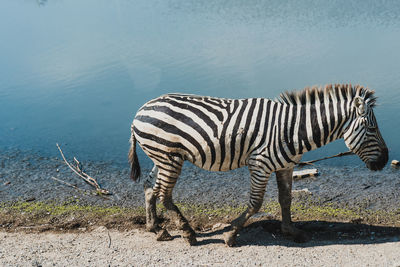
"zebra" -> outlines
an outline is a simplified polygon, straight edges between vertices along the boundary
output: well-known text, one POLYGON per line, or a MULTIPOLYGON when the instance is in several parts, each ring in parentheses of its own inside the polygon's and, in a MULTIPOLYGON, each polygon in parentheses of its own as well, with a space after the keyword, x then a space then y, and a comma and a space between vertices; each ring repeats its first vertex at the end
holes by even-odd
POLYGON ((136 182, 141 173, 136 150, 136 141, 155 164, 150 176, 155 179, 154 187, 149 181, 145 182, 146 230, 157 233, 157 240, 171 240, 169 233, 157 225, 156 206, 156 198, 160 200, 168 212, 177 216, 178 227, 184 232, 183 236, 191 246, 196 243, 195 233, 172 199, 172 190, 181 172, 183 162, 188 161, 203 169, 211 171, 227 171, 247 166, 251 176, 250 197, 246 211, 230 223, 230 228, 224 235, 225 243, 229 246, 234 246, 237 234, 246 221, 260 209, 269 177, 274 171, 276 175, 282 219, 281 229, 284 234, 293 236, 295 241, 303 242, 307 240, 307 235, 292 224, 290 211, 293 168, 300 160, 304 153, 320 147, 343 137, 347 147, 358 156, 370 170, 381 170, 388 162, 388 149, 382 137, 373 111, 376 101, 373 91, 360 85, 342 84, 335 84, 321 87, 308 87, 300 91, 285 92, 280 94, 280 98, 273 100, 262 98, 232 99, 210 97, 175 93, 163 95, 148 102, 139 109, 131 126, 131 133, 129 159, 131 166, 131 178, 136 182))

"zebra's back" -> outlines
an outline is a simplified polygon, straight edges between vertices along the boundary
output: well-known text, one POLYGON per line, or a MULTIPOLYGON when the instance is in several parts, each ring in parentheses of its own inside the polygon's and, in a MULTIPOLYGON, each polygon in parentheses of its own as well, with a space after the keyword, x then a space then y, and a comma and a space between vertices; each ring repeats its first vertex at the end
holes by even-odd
POLYGON ((145 152, 154 160, 155 156, 161 157, 164 155, 181 157, 204 169, 215 171, 225 171, 244 166, 249 154, 257 145, 262 137, 260 133, 266 119, 266 108, 273 101, 261 98, 237 99, 229 99, 179 94, 170 94, 161 96, 146 103, 137 113, 133 123, 135 136, 145 152))

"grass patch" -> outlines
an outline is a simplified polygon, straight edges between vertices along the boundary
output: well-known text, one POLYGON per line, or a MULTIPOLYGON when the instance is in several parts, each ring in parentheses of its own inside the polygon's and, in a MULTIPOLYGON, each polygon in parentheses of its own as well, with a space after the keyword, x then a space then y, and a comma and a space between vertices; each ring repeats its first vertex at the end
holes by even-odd
MULTIPOLYGON (((49 202, 24 202, 0 203, 0 229, 11 231, 17 230, 36 231, 46 231, 50 230, 61 231, 78 231, 89 230, 101 226, 121 230, 127 230, 137 228, 143 228, 145 224, 145 211, 143 207, 133 208, 125 208, 117 206, 103 207, 105 206, 85 205, 81 204, 76 200, 61 203, 49 202)), ((381 210, 375 211, 358 208, 345 208, 337 207, 332 204, 319 205, 310 202, 293 202, 292 207, 292 216, 294 221, 320 221, 347 222, 400 227, 400 210, 392 211, 385 211, 381 210)), ((221 206, 216 206, 182 203, 177 203, 178 207, 189 220, 192 226, 197 230, 203 230, 208 229, 217 222, 228 223, 246 210, 246 205, 232 206, 227 205, 221 206)), ((276 202, 268 202, 263 205, 261 212, 266 212, 271 219, 280 220, 280 205, 276 202)), ((166 209, 159 203, 156 210, 163 221, 166 216, 166 209)))
POLYGON ((400 227, 400 214, 399 210, 395 211, 374 210, 350 207, 348 208, 338 207, 331 203, 324 205, 319 205, 311 203, 294 203, 291 209, 294 220, 301 221, 309 221, 314 220, 323 221, 321 220, 336 222, 348 222, 361 223, 373 225, 392 226, 400 227))
POLYGON ((8 230, 22 229, 36 231, 59 230, 85 230, 100 226, 105 226, 109 228, 126 229, 142 227, 145 223, 145 213, 144 208, 132 208, 132 209, 115 206, 106 207, 90 205, 82 205, 77 201, 68 201, 63 203, 47 202, 24 202, 2 203, 0 206, 0 228, 8 230))

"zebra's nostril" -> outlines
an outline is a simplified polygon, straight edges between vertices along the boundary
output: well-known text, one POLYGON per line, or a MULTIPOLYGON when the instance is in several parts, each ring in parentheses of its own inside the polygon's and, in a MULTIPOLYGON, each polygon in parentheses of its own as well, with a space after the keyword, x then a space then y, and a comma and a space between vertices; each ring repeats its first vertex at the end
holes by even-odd
POLYGON ((365 165, 367 165, 367 168, 373 171, 376 171, 382 169, 380 168, 379 168, 377 163, 375 162, 369 162, 365 165))
POLYGON ((383 148, 381 151, 381 155, 375 160, 366 162, 366 164, 367 168, 374 171, 381 170, 383 169, 388 161, 388 150, 387 148, 383 148))

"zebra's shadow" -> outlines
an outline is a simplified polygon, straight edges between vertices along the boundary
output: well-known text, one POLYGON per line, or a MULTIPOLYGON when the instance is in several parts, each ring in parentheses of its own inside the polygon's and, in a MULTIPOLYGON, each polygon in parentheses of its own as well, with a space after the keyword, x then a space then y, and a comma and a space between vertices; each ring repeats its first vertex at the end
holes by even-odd
MULTIPOLYGON (((237 242, 236 246, 246 246, 250 245, 265 246, 277 245, 291 247, 309 247, 322 246, 336 244, 375 244, 400 241, 400 227, 380 226, 376 226, 358 223, 350 223, 322 221, 305 221, 296 222, 295 226, 309 234, 310 240, 304 243, 295 243, 292 238, 283 235, 280 229, 280 221, 274 220, 261 220, 249 224, 241 231, 237 238, 237 242)), ((228 231, 230 227, 202 233, 197 233, 198 237, 202 239, 198 243, 199 246, 209 244, 224 243, 222 236, 224 232, 228 231)))

